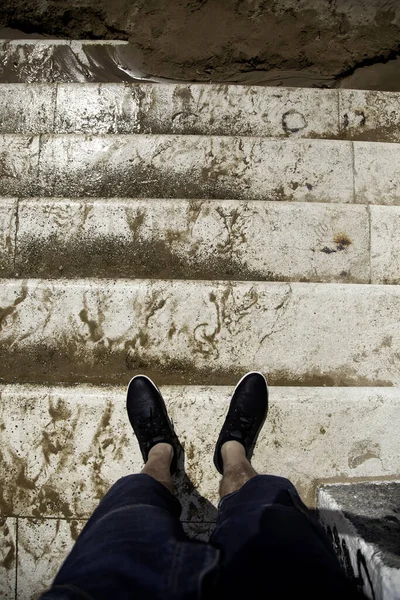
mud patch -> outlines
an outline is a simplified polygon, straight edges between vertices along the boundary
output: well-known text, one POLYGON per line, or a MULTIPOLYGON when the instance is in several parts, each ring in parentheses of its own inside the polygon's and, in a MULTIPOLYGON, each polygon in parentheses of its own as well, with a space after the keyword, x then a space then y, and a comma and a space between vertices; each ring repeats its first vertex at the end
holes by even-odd
MULTIPOLYGON (((366 11, 364 2, 321 3, 316 0, 289 0, 278 2, 265 2, 265 0, 226 2, 218 0, 169 2, 165 0, 122 0, 117 3, 107 0, 100 0, 94 8, 91 0, 49 0, 44 11, 42 3, 28 3, 23 0, 3 0, 0 16, 0 27, 16 28, 28 34, 77 39, 110 39, 129 40, 132 46, 137 70, 144 75, 186 81, 213 81, 276 85, 331 86, 339 85, 368 89, 368 83, 375 89, 399 89, 399 24, 400 8, 397 0, 389 0, 383 9, 381 0, 371 0, 366 11), (388 64, 392 70, 384 70, 388 64), (378 78, 380 88, 376 87, 378 78)), ((296 120, 293 125, 297 129, 299 125, 296 120)))

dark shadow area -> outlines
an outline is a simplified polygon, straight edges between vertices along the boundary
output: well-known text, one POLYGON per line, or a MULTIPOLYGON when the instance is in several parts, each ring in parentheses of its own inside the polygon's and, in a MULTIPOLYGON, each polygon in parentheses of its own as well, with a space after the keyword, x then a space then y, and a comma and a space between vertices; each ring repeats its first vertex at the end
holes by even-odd
POLYGON ((182 446, 178 461, 178 470, 174 479, 175 487, 175 494, 181 503, 182 509, 181 522, 215 523, 217 515, 217 510, 211 502, 199 494, 199 493, 185 471, 184 464, 184 452, 182 446))

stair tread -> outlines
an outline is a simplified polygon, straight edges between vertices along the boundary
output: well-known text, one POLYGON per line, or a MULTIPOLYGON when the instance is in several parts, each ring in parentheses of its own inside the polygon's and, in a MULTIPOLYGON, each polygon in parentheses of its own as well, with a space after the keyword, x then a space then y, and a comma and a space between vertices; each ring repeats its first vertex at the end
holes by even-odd
POLYGON ((66 280, 4 280, 0 290, 0 304, 3 314, 0 336, 0 353, 5 381, 93 382, 112 383, 140 369, 151 375, 158 372, 164 383, 232 383, 243 370, 254 369, 268 370, 272 384, 389 386, 400 384, 397 355, 400 351, 398 316, 400 308, 400 287, 379 285, 162 280, 66 280))
MULTIPOLYGON (((0 210, 5 211, 3 233, 4 243, 3 273, 11 275, 13 267, 19 277, 143 277, 177 279, 218 279, 346 282, 370 283, 370 226, 367 206, 308 203, 263 202, 230 200, 202 200, 122 199, 84 199, 32 198, 18 201, 18 213, 15 208, 15 200, 0 199, 0 210), (15 257, 13 246, 6 245, 7 235, 15 239, 15 257), (14 225, 9 214, 14 210, 14 225)), ((392 237, 380 235, 384 222, 396 223, 392 210, 386 218, 386 211, 381 211, 376 227, 376 243, 380 251, 380 268, 384 268, 383 247, 386 251, 386 261, 391 257, 390 248, 397 249, 395 227, 392 237)), ((397 221, 400 225, 400 207, 396 207, 397 221)), ((396 278, 396 268, 392 266, 392 278, 396 278)))
MULTIPOLYGON (((141 455, 126 416, 125 405, 125 387, 1 385, 0 421, 5 427, 3 434, 1 473, 4 482, 2 514, 20 516, 85 518, 94 508, 98 499, 118 477, 137 471, 142 467, 141 455), (20 486, 15 482, 21 472, 27 485, 20 486)), ((316 481, 328 479, 342 481, 358 477, 389 477, 397 474, 400 443, 397 428, 400 409, 399 394, 392 388, 327 388, 270 387, 270 414, 262 431, 255 451, 253 463, 258 471, 290 477, 306 501, 313 505, 316 481)), ((217 436, 225 416, 232 387, 182 386, 162 386, 161 389, 178 434, 186 449, 187 474, 202 495, 216 505, 219 476, 212 464, 212 453, 217 436)), ((199 506, 206 511, 198 516, 190 510, 190 498, 186 498, 182 517, 184 521, 200 520, 212 521, 216 515, 204 504, 199 506)))

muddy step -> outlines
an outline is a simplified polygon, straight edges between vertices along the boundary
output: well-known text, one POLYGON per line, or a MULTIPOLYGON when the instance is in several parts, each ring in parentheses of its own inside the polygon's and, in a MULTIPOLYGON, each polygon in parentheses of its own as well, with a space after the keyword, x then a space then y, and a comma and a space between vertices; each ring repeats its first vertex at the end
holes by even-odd
POLYGON ((307 201, 348 203, 355 201, 359 203, 400 204, 400 170, 396 167, 400 161, 400 145, 375 143, 317 140, 275 140, 247 137, 220 137, 160 135, 116 135, 102 136, 68 135, 30 136, 17 134, 0 136, 1 167, 0 174, 0 194, 4 196, 75 196, 193 198, 307 201))
POLYGON ((398 385, 400 381, 397 356, 400 351, 398 316, 400 308, 400 286, 339 284, 142 280, 4 280, 1 287, 0 300, 2 319, 0 335, 1 378, 7 382, 69 382, 114 383, 140 370, 159 377, 161 383, 232 384, 245 369, 267 370, 273 385, 316 385, 385 386, 398 385))
MULTIPOLYGON (((118 477, 137 471, 142 467, 141 455, 127 420, 125 409, 125 388, 126 380, 118 382, 121 387, 1 385, 0 425, 3 431, 1 473, 4 495, 1 506, 1 516, 83 518, 90 514, 98 500, 118 477)), ((327 479, 341 481, 358 477, 391 477, 399 474, 400 442, 397 427, 400 415, 400 399, 396 389, 271 387, 269 416, 263 429, 254 456, 254 467, 261 472, 287 476, 292 479, 308 504, 315 503, 315 482, 327 479)), ((186 450, 186 469, 189 478, 209 503, 199 501, 194 494, 185 502, 183 521, 210 521, 214 520, 219 477, 212 463, 213 449, 226 412, 232 387, 182 386, 163 386, 162 392, 179 436, 186 450)), ((179 481, 181 494, 185 492, 185 481, 179 481)))
MULTIPOLYGON (((370 216, 367 206, 283 202, 172 200, 168 202, 156 199, 41 199, 19 200, 17 210, 15 200, 0 199, 0 208, 4 210, 3 250, 0 254, 0 264, 4 265, 2 276, 13 271, 18 277, 107 277, 183 279, 215 279, 343 282, 370 283, 370 216), (6 244, 7 239, 15 240, 15 244, 6 244)), ((392 246, 397 250, 396 236, 383 238, 385 248, 392 246)), ((400 222, 400 206, 397 217, 400 222)))

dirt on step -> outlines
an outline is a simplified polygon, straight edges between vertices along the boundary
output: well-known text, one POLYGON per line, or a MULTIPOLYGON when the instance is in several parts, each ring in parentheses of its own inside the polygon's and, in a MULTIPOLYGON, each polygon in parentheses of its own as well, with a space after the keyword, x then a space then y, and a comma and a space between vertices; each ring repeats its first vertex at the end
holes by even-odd
POLYGON ((400 89, 400 61, 396 60, 400 53, 400 3, 396 0, 243 0, 100 0, 44 0, 29 3, 24 0, 3 0, 0 10, 0 26, 19 30, 26 34, 78 39, 112 39, 129 40, 136 50, 138 67, 149 76, 192 81, 224 81, 253 84, 358 87, 377 89, 400 89))

